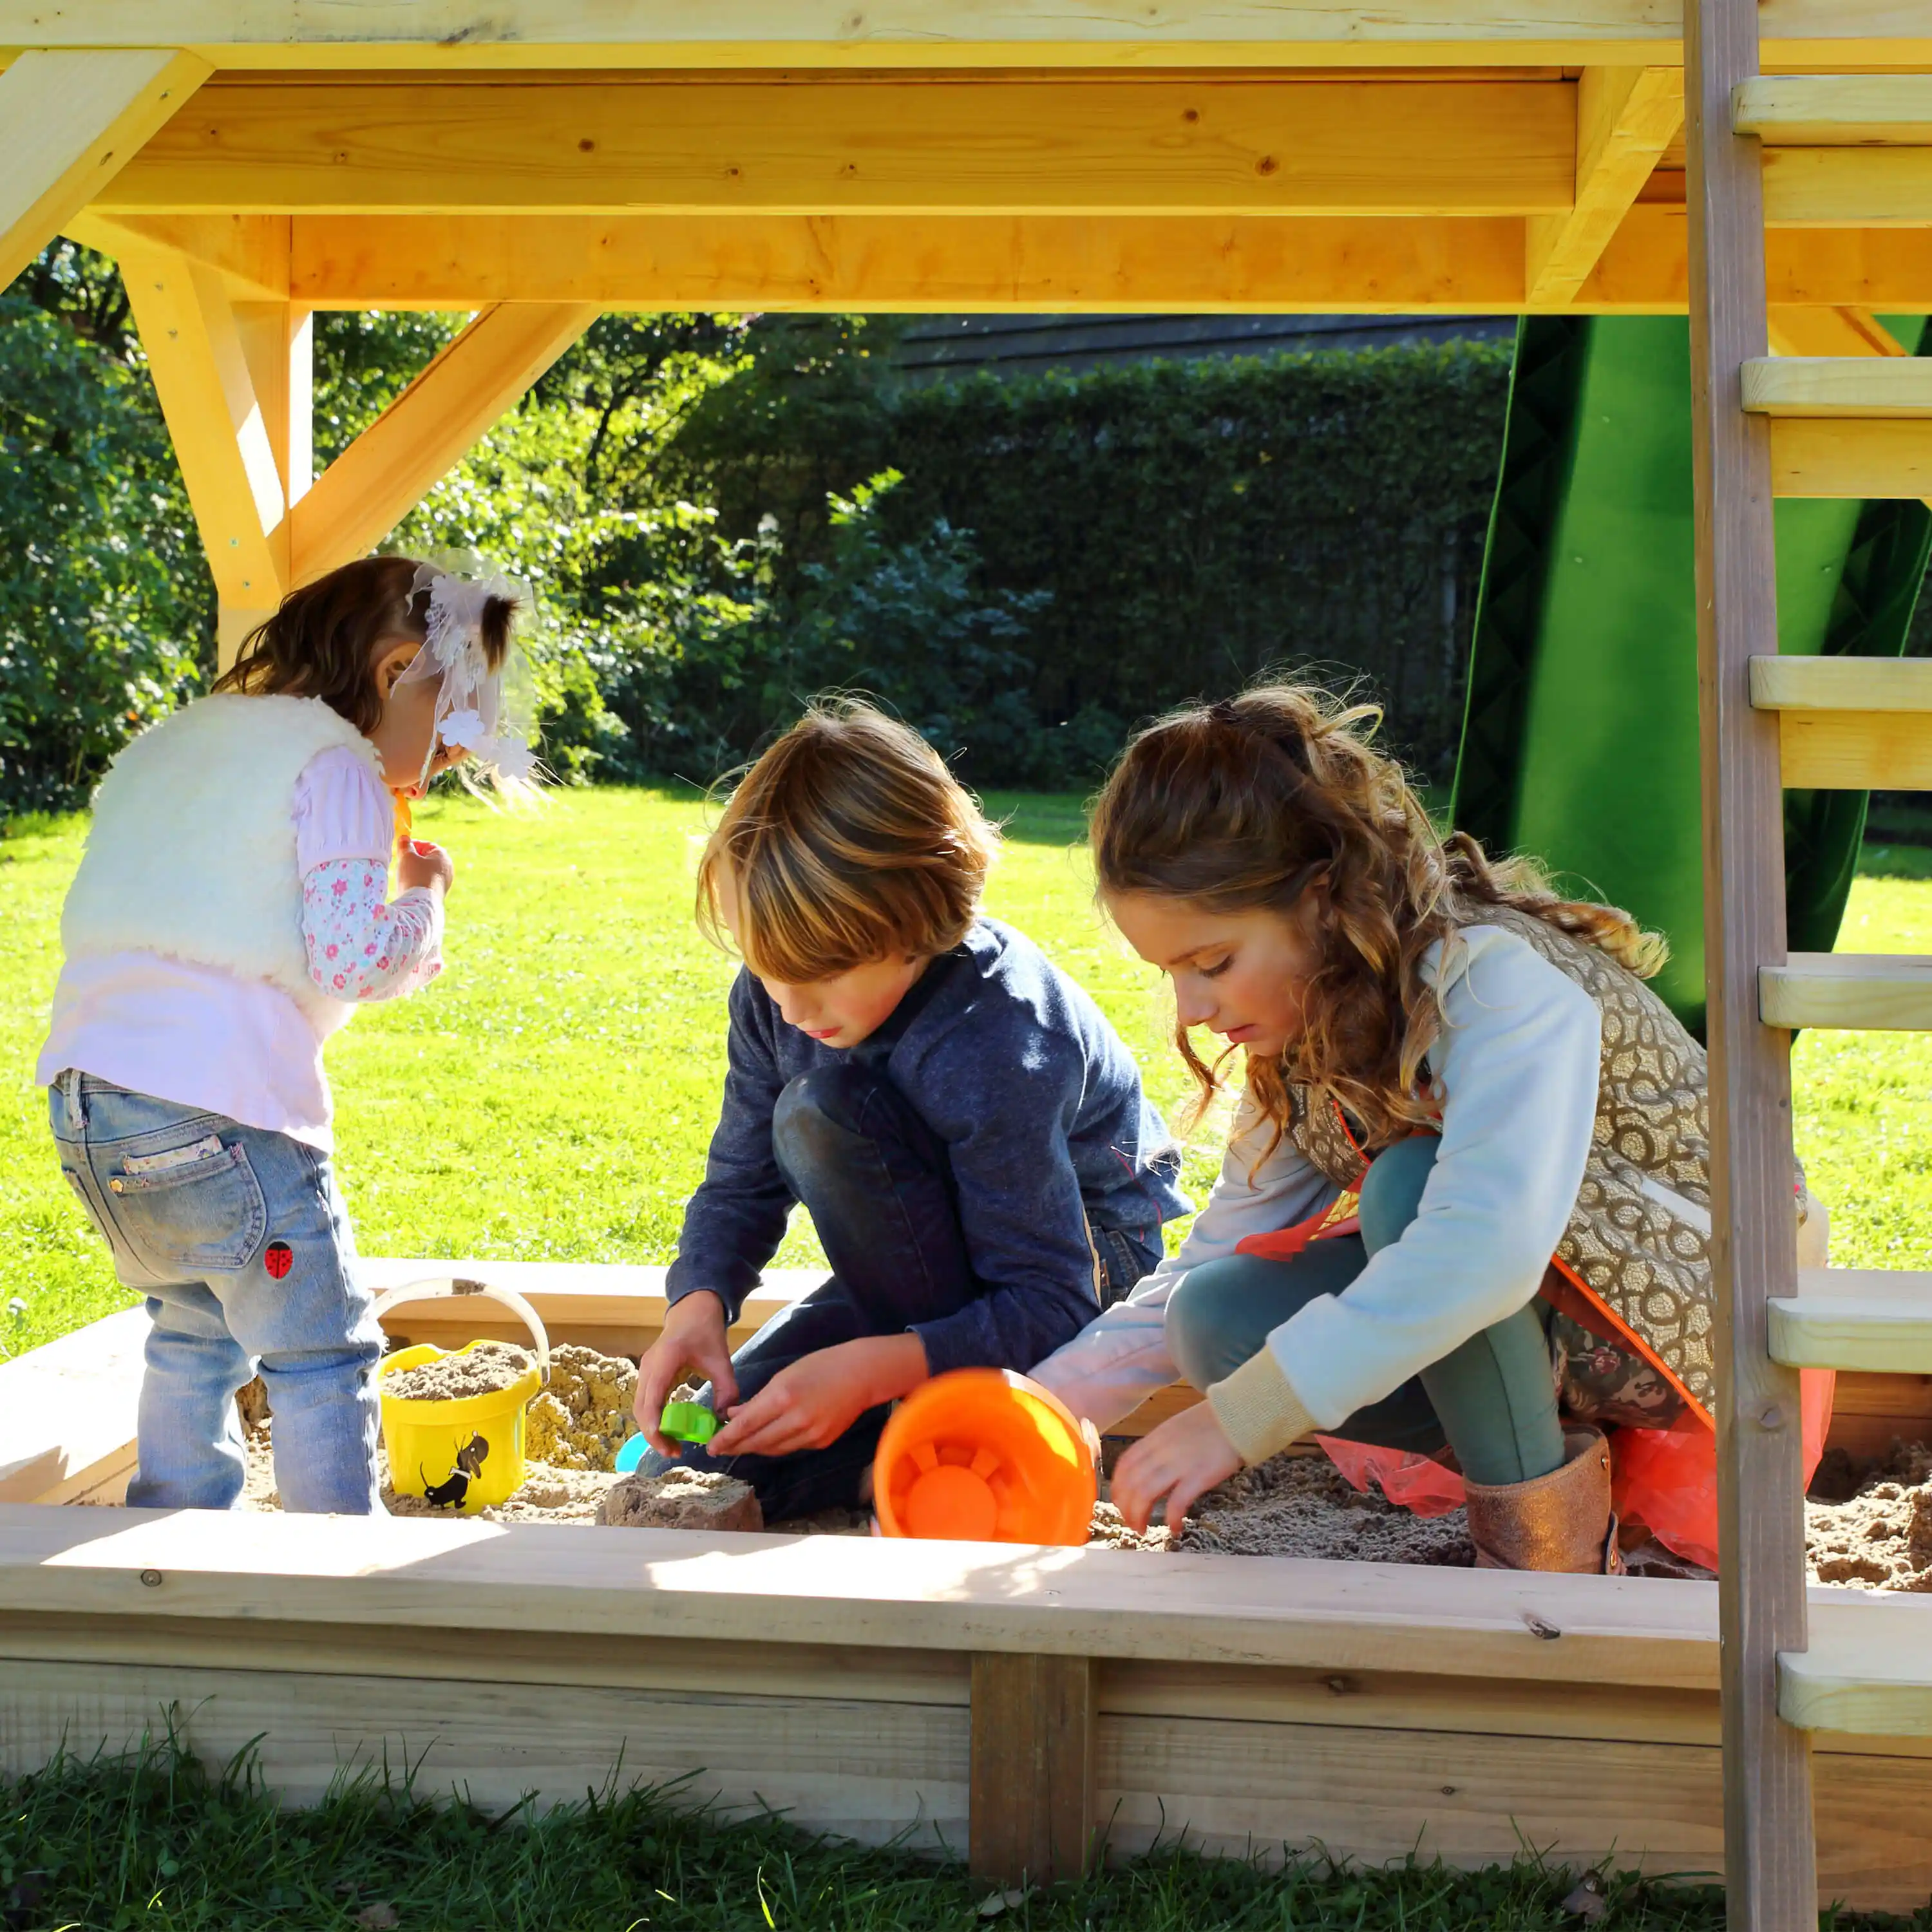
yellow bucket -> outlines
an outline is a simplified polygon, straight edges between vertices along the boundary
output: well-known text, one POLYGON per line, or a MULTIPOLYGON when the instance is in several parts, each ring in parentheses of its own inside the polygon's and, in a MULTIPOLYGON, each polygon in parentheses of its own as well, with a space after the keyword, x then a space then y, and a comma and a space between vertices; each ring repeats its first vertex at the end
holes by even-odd
POLYGON ((383 1436, 392 1485, 398 1495, 422 1496, 454 1514, 469 1514, 506 1502, 525 1480, 526 1407, 549 1378, 549 1349, 544 1324, 529 1303, 516 1292, 479 1282, 443 1281, 411 1284, 391 1290, 378 1299, 374 1312, 378 1317, 398 1303, 453 1297, 485 1295, 512 1308, 525 1322, 536 1342, 537 1364, 508 1388, 486 1394, 446 1399, 403 1397, 386 1393, 382 1384, 389 1375, 475 1348, 475 1342, 454 1352, 423 1343, 386 1355, 376 1370, 383 1436))

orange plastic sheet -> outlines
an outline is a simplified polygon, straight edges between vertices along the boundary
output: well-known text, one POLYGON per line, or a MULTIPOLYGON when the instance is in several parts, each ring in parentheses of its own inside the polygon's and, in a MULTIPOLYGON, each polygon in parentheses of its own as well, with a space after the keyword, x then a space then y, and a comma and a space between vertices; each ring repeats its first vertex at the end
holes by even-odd
MULTIPOLYGON (((1613 1504, 1626 1528, 1642 1528, 1676 1554, 1713 1570, 1718 1568, 1718 1499, 1714 1432, 1688 1408, 1670 1429, 1619 1429, 1611 1432, 1613 1504)), ((1462 1476, 1438 1462, 1414 1453, 1318 1435, 1315 1440, 1353 1488, 1366 1492, 1372 1484, 1391 1502, 1425 1518, 1439 1516, 1463 1504, 1466 1492, 1462 1476)), ((1804 1480, 1808 1484, 1822 1456, 1831 1419, 1835 1378, 1832 1371, 1807 1370, 1800 1373, 1804 1480)))

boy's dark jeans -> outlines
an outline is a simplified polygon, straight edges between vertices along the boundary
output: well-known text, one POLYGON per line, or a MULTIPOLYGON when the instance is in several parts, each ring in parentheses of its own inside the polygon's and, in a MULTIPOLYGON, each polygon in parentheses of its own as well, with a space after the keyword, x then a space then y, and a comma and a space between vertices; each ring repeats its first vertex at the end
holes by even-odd
MULTIPOLYGON (((732 1358, 741 1401, 747 1400, 784 1367, 808 1353, 862 1337, 891 1335, 956 1312, 979 1292, 963 1238, 945 1148, 880 1071, 856 1064, 820 1068, 793 1080, 782 1090, 773 1113, 773 1151, 788 1184, 812 1218, 833 1272, 830 1279, 769 1324, 732 1358)), ((768 1522, 859 1504, 861 1478, 870 1464, 890 1408, 884 1404, 863 1413, 840 1438, 825 1448, 776 1457, 752 1454, 717 1458, 692 1448, 680 1459, 686 1466, 725 1471, 753 1486, 768 1522)), ((1112 1299, 1124 1292, 1158 1258, 1137 1240, 1096 1233, 1112 1299)), ((646 1469, 670 1466, 647 1456, 646 1469)))

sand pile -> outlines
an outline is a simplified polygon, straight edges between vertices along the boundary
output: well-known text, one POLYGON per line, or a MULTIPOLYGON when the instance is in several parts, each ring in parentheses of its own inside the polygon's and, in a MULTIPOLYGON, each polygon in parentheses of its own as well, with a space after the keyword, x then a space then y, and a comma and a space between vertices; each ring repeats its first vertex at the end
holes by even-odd
POLYGON ((1895 1444, 1892 1454, 1877 1466, 1861 1468, 1840 1450, 1830 1451, 1821 1465, 1806 1504, 1807 1538, 1812 1575, 1816 1581, 1886 1592, 1932 1593, 1932 1452, 1922 1445, 1895 1444))
POLYGON ((533 1366, 533 1358, 529 1352, 512 1343, 486 1340, 410 1368, 384 1375, 381 1385, 384 1393, 396 1397, 412 1400, 451 1400, 500 1393, 512 1387, 533 1366))
POLYGON ((562 1344, 551 1351, 550 1383, 530 1403, 526 1412, 526 1454, 531 1460, 560 1469, 609 1471, 622 1443, 634 1430, 632 1408, 638 1378, 635 1364, 579 1345, 562 1344))
POLYGON ((1241 1472, 1198 1500, 1174 1546, 1186 1550, 1390 1562, 1445 1567, 1472 1567, 1475 1558, 1462 1510, 1426 1520, 1391 1504, 1377 1492, 1355 1492, 1325 1456, 1288 1454, 1241 1472))

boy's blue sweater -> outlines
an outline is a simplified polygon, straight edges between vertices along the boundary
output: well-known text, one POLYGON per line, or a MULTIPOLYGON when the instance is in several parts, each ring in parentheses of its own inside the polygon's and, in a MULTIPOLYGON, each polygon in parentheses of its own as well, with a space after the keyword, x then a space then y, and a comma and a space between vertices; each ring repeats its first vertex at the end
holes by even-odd
POLYGON ((1026 1370, 1070 1340, 1098 1312, 1085 1224, 1136 1234, 1159 1254, 1160 1222, 1191 1210, 1178 1185, 1180 1151, 1145 1096, 1133 1056, 1088 994, 1013 928, 982 917, 955 951, 933 961, 904 1004, 872 1038, 850 1049, 832 1048, 787 1024, 755 976, 741 970, 729 995, 729 1064, 721 1118, 710 1146, 705 1180, 689 1203, 667 1288, 672 1300, 700 1288, 717 1292, 733 1316, 781 1241, 794 1198, 772 1156, 772 1127, 776 1101, 790 1080, 825 1064, 871 1060, 948 1148, 967 1251, 984 1291, 957 1314, 919 1327, 932 1373, 979 1365, 1026 1370))

